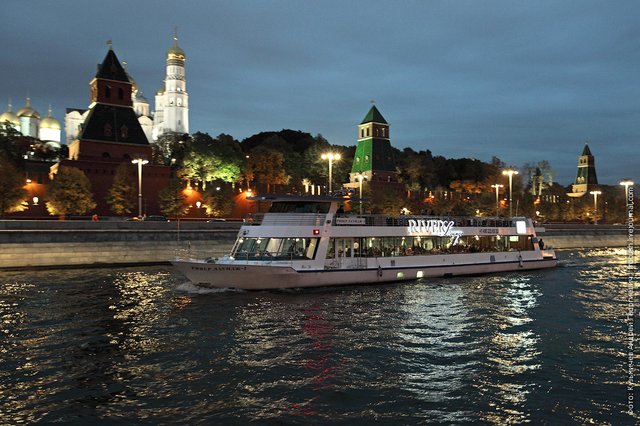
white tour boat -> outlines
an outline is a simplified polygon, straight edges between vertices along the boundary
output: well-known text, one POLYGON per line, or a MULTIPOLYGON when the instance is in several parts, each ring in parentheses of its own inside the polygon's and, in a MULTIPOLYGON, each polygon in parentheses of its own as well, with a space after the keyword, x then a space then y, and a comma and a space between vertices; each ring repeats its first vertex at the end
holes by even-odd
MULTIPOLYGON (((253 290, 314 287, 355 284, 370 284, 411 280, 430 277, 440 277, 549 268, 557 265, 557 257, 552 249, 544 249, 531 220, 526 218, 458 218, 406 215, 397 216, 348 214, 342 213, 341 205, 347 200, 343 198, 291 196, 265 196, 252 199, 271 201, 269 212, 245 219, 231 252, 223 257, 202 259, 176 258, 172 264, 196 285, 205 287, 246 289, 253 290)), ((351 200, 355 207, 358 201, 351 200)))

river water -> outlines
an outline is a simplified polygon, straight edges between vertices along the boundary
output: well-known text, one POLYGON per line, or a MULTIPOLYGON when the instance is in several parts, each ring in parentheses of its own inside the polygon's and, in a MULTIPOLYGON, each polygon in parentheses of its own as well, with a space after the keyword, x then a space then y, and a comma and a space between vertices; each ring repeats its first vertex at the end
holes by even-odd
POLYGON ((473 277, 422 280, 399 284, 304 290, 252 292, 198 289, 168 266, 0 273, 0 424, 48 423, 81 424, 245 424, 251 421, 257 424, 501 424, 639 424, 638 408, 629 413, 629 318, 629 292, 626 250, 559 251, 561 266, 552 270, 473 277))

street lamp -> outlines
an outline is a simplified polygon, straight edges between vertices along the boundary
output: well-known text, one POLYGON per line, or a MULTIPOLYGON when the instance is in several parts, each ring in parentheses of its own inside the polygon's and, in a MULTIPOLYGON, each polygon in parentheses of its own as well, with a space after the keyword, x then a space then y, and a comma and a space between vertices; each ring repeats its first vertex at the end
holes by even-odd
POLYGON ((148 164, 149 161, 141 158, 139 158, 132 160, 132 164, 137 164, 138 168, 138 196, 139 206, 138 217, 142 218, 142 167, 144 164, 148 164))
POLYGON ((493 188, 495 188, 496 202, 496 217, 499 217, 499 188, 501 188, 505 186, 501 184, 494 184, 490 186, 493 188))
POLYGON ((517 175, 518 171, 512 169, 508 169, 503 171, 502 172, 503 175, 508 175, 509 177, 509 213, 510 219, 512 216, 512 178, 514 174, 517 175))
POLYGON ((340 160, 341 157, 339 153, 333 153, 329 152, 331 153, 325 153, 320 156, 324 160, 328 160, 329 162, 329 195, 331 195, 332 191, 332 165, 334 160, 336 161, 340 160))
POLYGON ((597 199, 598 195, 602 194, 602 192, 598 190, 593 190, 595 191, 590 191, 590 194, 594 196, 594 224, 597 225, 598 210, 597 207, 597 199))
POLYGON ((362 212, 362 187, 364 176, 363 174, 359 173, 356 175, 359 181, 359 199, 360 197, 359 206, 359 213, 360 215, 364 214, 362 212))
POLYGON ((629 199, 629 186, 633 186, 634 184, 634 182, 632 180, 628 179, 623 179, 619 184, 625 187, 625 206, 628 206, 629 202, 628 197, 629 199))

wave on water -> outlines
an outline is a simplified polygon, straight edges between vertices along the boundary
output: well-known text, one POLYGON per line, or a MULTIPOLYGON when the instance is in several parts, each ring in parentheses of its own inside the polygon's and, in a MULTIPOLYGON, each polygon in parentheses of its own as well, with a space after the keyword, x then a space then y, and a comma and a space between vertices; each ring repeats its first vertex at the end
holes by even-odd
POLYGON ((222 293, 241 292, 245 291, 241 289, 229 288, 207 288, 198 286, 189 281, 187 281, 178 285, 175 290, 191 294, 213 294, 222 293))

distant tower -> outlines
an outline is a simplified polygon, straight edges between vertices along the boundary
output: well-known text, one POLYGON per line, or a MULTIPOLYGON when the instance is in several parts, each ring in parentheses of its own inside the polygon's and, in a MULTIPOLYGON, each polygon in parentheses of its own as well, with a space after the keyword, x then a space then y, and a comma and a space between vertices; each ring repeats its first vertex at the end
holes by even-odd
POLYGON ((397 182, 398 178, 390 142, 389 125, 374 104, 358 127, 358 140, 350 177, 350 182, 358 182, 358 174, 362 174, 367 182, 376 181, 397 182))
POLYGON ((394 193, 401 195, 404 191, 404 185, 399 181, 390 140, 389 125, 374 104, 358 127, 358 139, 350 176, 350 182, 343 185, 344 187, 354 189, 356 197, 360 195, 361 179, 363 191, 368 192, 374 206, 385 194, 394 193))
POLYGON ((595 159, 590 150, 588 144, 585 144, 582 154, 578 158, 578 166, 577 175, 574 183, 572 186, 572 193, 567 193, 571 197, 581 197, 593 190, 596 189, 598 184, 595 167, 595 159))
POLYGON ((159 90, 156 94, 156 113, 154 117, 153 137, 155 141, 161 134, 169 132, 184 133, 189 133, 188 96, 186 89, 185 66, 186 57, 185 53, 178 45, 178 40, 177 35, 174 35, 174 45, 167 50, 166 65, 166 75, 163 89, 159 90))

